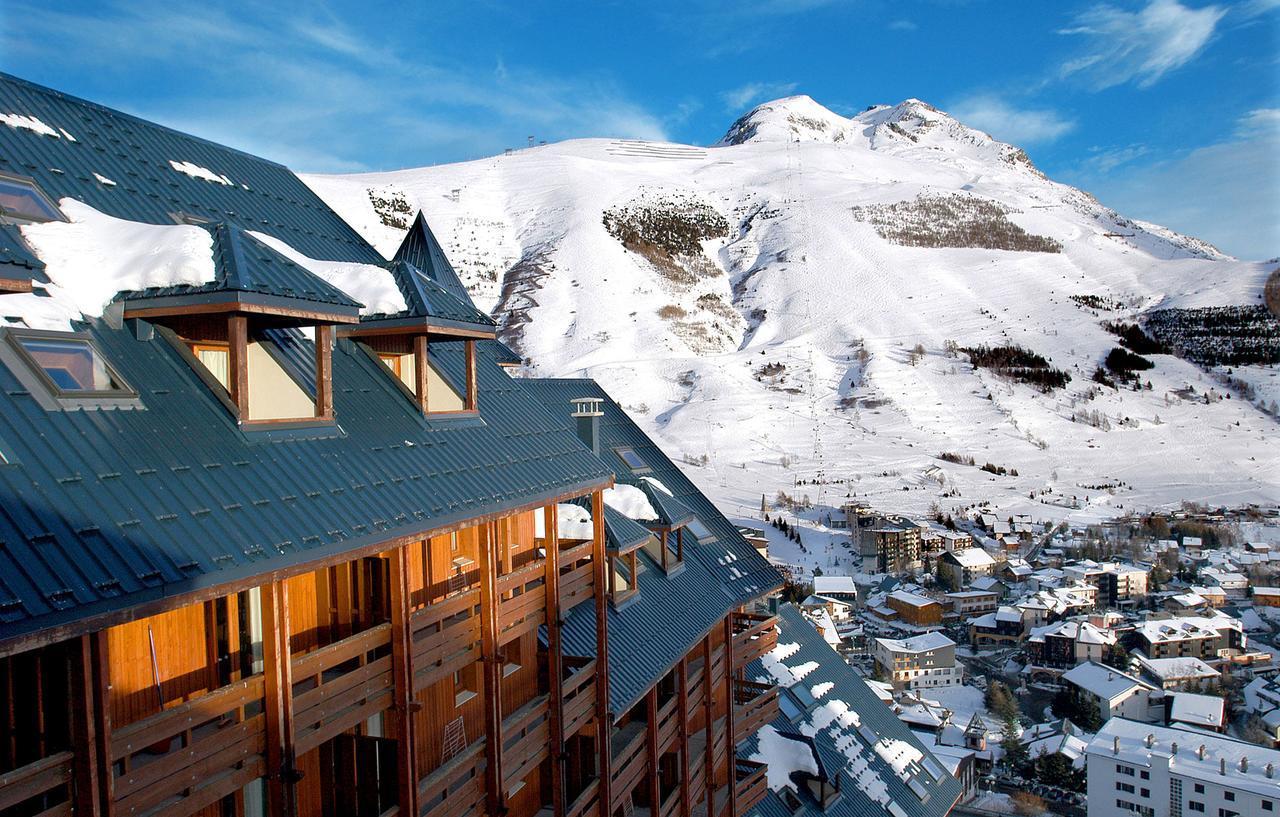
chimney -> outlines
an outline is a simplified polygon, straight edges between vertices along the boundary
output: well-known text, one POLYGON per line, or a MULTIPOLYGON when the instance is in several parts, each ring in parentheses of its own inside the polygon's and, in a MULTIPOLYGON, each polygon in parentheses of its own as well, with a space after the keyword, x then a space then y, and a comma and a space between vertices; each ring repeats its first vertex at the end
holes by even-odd
POLYGON ((1272 778, 1274 774, 1274 763, 1269 762, 1265 768, 1265 774, 1268 779, 1272 778))
POLYGON ((1118 754, 1120 746, 1120 740, 1117 735, 1113 740, 1113 754, 1118 754))
POLYGON ((572 415, 576 420, 576 428, 578 435, 587 446, 598 456, 600 455, 600 417, 604 416, 600 407, 602 402, 602 398, 574 398, 570 401, 574 407, 572 415))
POLYGON ((1226 775, 1226 760, 1223 756, 1220 760, 1220 775, 1226 775))
POLYGON ((1198 748, 1197 754, 1199 760, 1203 761, 1205 757, 1206 750, 1206 746, 1202 743, 1198 748))
POLYGON ((1155 742, 1155 737, 1153 733, 1148 733, 1145 739, 1145 745, 1148 749, 1152 748, 1155 742))
POLYGON ((1241 756, 1239 766, 1241 773, 1248 773, 1248 760, 1247 756, 1241 756))
POLYGON ((1175 740, 1171 745, 1170 751, 1172 756, 1176 756, 1178 752, 1178 744, 1175 740))

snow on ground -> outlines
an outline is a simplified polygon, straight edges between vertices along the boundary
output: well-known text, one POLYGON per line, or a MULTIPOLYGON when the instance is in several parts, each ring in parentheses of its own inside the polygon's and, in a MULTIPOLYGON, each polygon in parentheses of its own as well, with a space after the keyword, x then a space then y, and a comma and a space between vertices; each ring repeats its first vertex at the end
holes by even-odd
MULTIPOLYGON (((1276 422, 1243 399, 1212 399, 1226 392, 1215 376, 1172 356, 1155 356, 1140 391, 1095 387, 1089 377, 1116 340, 1100 326, 1104 320, 1132 320, 1148 308, 1255 303, 1270 266, 1227 258, 1204 244, 1157 227, 1127 222, 1082 192, 1043 178, 1016 151, 915 101, 844 119, 806 99, 772 102, 736 128, 735 144, 711 148, 587 138, 466 163, 358 176, 304 179, 383 253, 394 253, 404 229, 384 223, 370 197, 398 195, 423 210, 480 307, 494 311, 535 376, 593 376, 660 442, 729 516, 757 524, 761 497, 787 493, 832 508, 850 499, 906 513, 923 514, 934 504, 951 513, 988 499, 999 512, 1083 523, 1192 500, 1214 505, 1273 504, 1280 498, 1280 446, 1275 446, 1276 422), (1060 253, 900 246, 883 238, 852 209, 914 201, 920 196, 965 195, 1000 204, 1018 227, 1062 244, 1060 253), (702 255, 680 272, 628 250, 603 227, 604 211, 634 205, 665 207, 674 199, 710 206, 729 222, 728 236, 702 242, 702 255), (1017 342, 1071 374, 1069 385, 1048 394, 971 367, 965 354, 948 353, 949 341, 962 346, 1017 342), (936 458, 949 451, 1019 472, 1004 477, 936 458), (1112 309, 1091 308, 1071 299, 1087 295, 1108 298, 1112 309)), ((827 569, 847 565, 839 533, 806 528, 796 558, 827 569)), ((1273 395, 1274 367, 1244 373, 1260 392, 1273 395)))
POLYGON ((984 694, 982 690, 967 684, 933 689, 921 690, 920 694, 927 699, 937 702, 953 712, 952 722, 962 728, 967 725, 976 712, 986 724, 990 732, 997 732, 1003 727, 1000 719, 986 710, 984 703, 984 694))
POLYGON ((1016 808, 1008 794, 995 792, 982 792, 975 799, 965 804, 967 807, 1001 813, 1016 814, 1016 808))

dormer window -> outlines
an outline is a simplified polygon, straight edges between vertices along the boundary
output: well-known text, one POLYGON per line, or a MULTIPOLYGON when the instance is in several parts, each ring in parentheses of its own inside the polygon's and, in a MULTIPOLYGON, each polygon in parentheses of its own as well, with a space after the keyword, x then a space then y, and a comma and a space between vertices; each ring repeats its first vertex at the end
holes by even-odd
POLYGON ((35 223, 67 220, 59 208, 40 188, 34 181, 29 178, 0 174, 0 218, 11 223, 35 223))
POLYGON ((443 372, 437 359, 437 352, 444 344, 428 343, 425 335, 411 336, 393 335, 364 339, 364 344, 400 384, 424 414, 456 414, 476 411, 474 340, 463 341, 462 357, 464 382, 459 383, 443 372), (419 378, 420 370, 425 377, 419 378))
POLYGON ((638 591, 638 563, 635 550, 629 552, 610 555, 609 595, 614 605, 618 606, 630 600, 638 591))

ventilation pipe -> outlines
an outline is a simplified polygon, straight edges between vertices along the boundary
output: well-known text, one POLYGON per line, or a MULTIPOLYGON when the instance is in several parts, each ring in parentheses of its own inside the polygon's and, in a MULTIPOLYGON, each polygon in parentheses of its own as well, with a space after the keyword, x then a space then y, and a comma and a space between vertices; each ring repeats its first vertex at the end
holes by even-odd
POLYGON ((1206 745, 1202 744, 1198 747, 1197 754, 1199 760, 1203 761, 1205 757, 1206 749, 1206 745))
POLYGON ((1270 762, 1265 766, 1265 774, 1268 779, 1272 778, 1274 774, 1274 763, 1270 762))
POLYGON ((1117 736, 1113 738, 1113 753, 1118 755, 1120 747, 1120 738, 1117 736))

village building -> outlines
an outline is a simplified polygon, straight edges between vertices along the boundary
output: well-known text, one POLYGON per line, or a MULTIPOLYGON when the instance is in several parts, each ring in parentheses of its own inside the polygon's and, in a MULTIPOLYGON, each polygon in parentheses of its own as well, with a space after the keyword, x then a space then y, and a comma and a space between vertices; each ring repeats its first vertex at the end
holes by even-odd
POLYGON ((1272 587, 1260 586, 1252 588, 1251 599, 1254 605, 1258 607, 1280 607, 1280 587, 1272 587))
POLYGON ((1226 570, 1215 568, 1205 568, 1200 571, 1199 577, 1212 587, 1220 588, 1227 599, 1240 599, 1246 596, 1249 585, 1249 578, 1242 573, 1231 570, 1226 570))
POLYGON ((1029 663, 1037 667, 1053 669, 1067 669, 1088 661, 1102 662, 1117 643, 1117 636, 1112 630, 1100 628, 1086 621, 1067 620, 1032 629, 1026 641, 1026 647, 1029 663))
POLYGON ((1016 607, 1001 605, 995 611, 969 620, 970 645, 976 649, 997 649, 1016 646, 1022 641, 1025 631, 1022 613, 1016 607))
POLYGON ((941 623, 942 617, 942 606, 938 601, 918 594, 903 590, 896 590, 887 595, 885 602, 887 606, 898 614, 898 619, 908 624, 919 627, 937 625, 941 623))
POLYGON ((878 671, 898 690, 918 690, 938 687, 959 685, 963 680, 963 667, 955 661, 955 642, 940 632, 932 632, 905 639, 876 638, 873 648, 873 656, 878 671))
POLYGON ((944 586, 954 590, 961 590, 969 587, 976 578, 992 576, 996 565, 995 560, 985 549, 975 547, 962 550, 945 552, 939 557, 937 570, 939 580, 944 586))
POLYGON ((921 568, 921 527, 915 522, 903 516, 883 514, 861 508, 850 508, 852 522, 850 529, 854 545, 861 558, 861 571, 867 573, 907 573, 921 568))
POLYGON ((1171 692, 1165 696, 1165 722, 1171 726, 1182 725, 1221 733, 1226 731, 1226 701, 1219 695, 1207 695, 1188 692, 1171 692))
POLYGON ((1138 624, 1135 629, 1139 649, 1150 658, 1196 657, 1210 664, 1216 664, 1244 651, 1248 641, 1239 620, 1215 610, 1212 616, 1186 616, 1147 620, 1138 624))
POLYGON ((1097 707, 1103 721, 1113 718, 1126 718, 1151 723, 1161 722, 1164 718, 1164 693, 1144 681, 1115 669, 1095 662, 1089 661, 1070 669, 1061 676, 1061 680, 1075 694, 1097 707))
POLYGON ((1177 658, 1149 658, 1138 651, 1131 655, 1133 663, 1141 677, 1160 688, 1173 691, 1182 690, 1199 690, 1222 680, 1222 672, 1198 658, 1193 657, 1177 658))
MULTIPOLYGON (((0 523, 0 563, 0 810, 7 815, 387 815, 554 817, 625 814, 739 816, 761 800, 764 766, 744 766, 734 750, 779 715, 777 685, 747 680, 746 668, 775 648, 778 632, 764 600, 782 585, 779 574, 601 388, 590 380, 513 380, 504 366, 519 358, 497 341, 495 322, 475 307, 421 214, 389 261, 283 166, 1 74, 0 97, 11 116, 43 127, 0 126, 0 183, 5 186, 0 267, 0 465, 8 491, 0 523), (84 263, 105 303, 71 290, 84 263)), ((955 785, 942 773, 925 795, 955 785)))
POLYGON ((966 618, 995 611, 999 605, 999 595, 996 591, 970 590, 946 593, 944 597, 949 604, 952 611, 961 616, 966 618))

